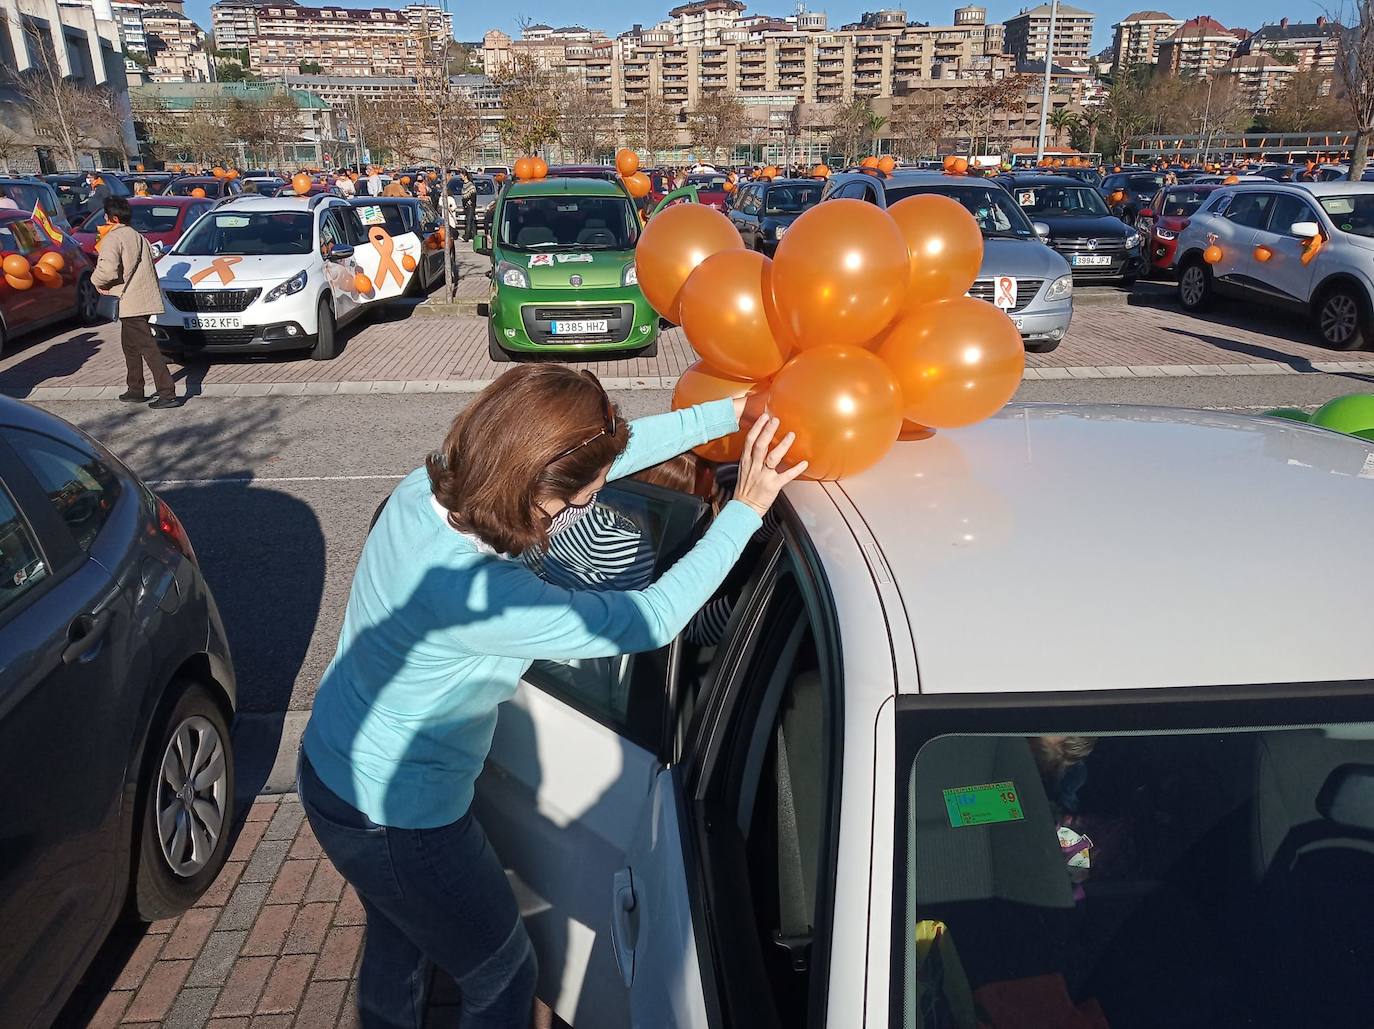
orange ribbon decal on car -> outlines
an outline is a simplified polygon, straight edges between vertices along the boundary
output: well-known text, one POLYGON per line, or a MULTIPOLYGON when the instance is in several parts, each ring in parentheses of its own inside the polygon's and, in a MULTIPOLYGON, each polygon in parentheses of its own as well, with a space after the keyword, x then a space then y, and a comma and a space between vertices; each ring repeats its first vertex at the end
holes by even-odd
POLYGON ((231 267, 244 259, 239 256, 215 258, 209 266, 191 276, 189 280, 191 284, 196 285, 213 273, 218 273, 222 286, 233 282, 235 275, 231 267))
POLYGON ((394 240, 384 228, 373 226, 368 231, 368 237, 377 250, 379 257, 377 272, 373 280, 376 287, 380 288, 388 275, 394 275, 397 285, 404 286, 404 276, 401 268, 393 257, 395 247, 394 240))

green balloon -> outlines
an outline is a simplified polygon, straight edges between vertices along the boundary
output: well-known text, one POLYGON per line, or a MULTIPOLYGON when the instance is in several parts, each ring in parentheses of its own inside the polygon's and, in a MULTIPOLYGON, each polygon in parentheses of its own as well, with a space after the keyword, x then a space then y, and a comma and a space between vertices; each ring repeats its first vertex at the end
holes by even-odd
POLYGON ((1278 418, 1302 422, 1308 422, 1311 418, 1306 412, 1295 408, 1278 408, 1265 413, 1265 416, 1278 418))
POLYGON ((1331 400, 1316 411, 1311 420, 1312 424, 1344 433, 1351 434, 1374 429, 1374 394, 1352 394, 1331 400))

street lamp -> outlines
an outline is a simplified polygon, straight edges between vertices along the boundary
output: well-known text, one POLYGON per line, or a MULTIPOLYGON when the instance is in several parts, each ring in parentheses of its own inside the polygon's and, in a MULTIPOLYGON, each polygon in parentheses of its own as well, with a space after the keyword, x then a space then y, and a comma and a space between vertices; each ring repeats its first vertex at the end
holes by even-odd
POLYGON ((1042 92, 1042 104, 1039 127, 1037 150, 1037 164, 1044 164, 1047 121, 1051 84, 1051 75, 1054 40, 1057 16, 1058 0, 1051 0, 1051 11, 1044 63, 1044 74, 1042 92))

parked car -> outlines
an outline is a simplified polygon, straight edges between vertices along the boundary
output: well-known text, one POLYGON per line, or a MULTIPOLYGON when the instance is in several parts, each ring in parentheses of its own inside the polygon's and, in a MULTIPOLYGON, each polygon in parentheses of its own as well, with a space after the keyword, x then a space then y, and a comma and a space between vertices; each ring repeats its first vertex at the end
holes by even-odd
MULTIPOLYGON (((129 197, 133 227, 152 243, 156 243, 165 250, 171 247, 197 219, 216 205, 214 200, 181 196, 129 197)), ((90 215, 72 235, 91 263, 97 259, 96 244, 99 238, 99 229, 106 224, 105 212, 101 210, 90 215)))
POLYGON ((1170 272, 1174 270, 1178 235, 1189 224, 1189 220, 1219 186, 1215 184, 1189 184, 1164 187, 1150 204, 1139 212, 1135 226, 1141 235, 1147 248, 1151 272, 1170 272))
POLYGON ((1289 182, 1294 180, 1296 174, 1304 166, 1298 165, 1273 163, 1261 165, 1253 174, 1275 181, 1289 182))
POLYGON ((547 178, 558 178, 599 179, 611 182, 619 182, 619 174, 617 169, 613 166, 590 164, 592 165, 570 165, 550 166, 547 178))
POLYGON ((96 322, 98 296, 91 282, 91 266, 73 237, 51 225, 52 233, 29 213, 22 211, 0 210, 0 256, 20 255, 33 267, 46 253, 55 252, 62 254, 64 266, 52 286, 36 281, 29 288, 15 289, 0 276, 0 353, 14 338, 68 319, 78 319, 83 325, 96 322))
MULTIPOLYGON (((56 193, 63 210, 66 223, 73 226, 93 212, 92 197, 93 189, 87 182, 86 174, 50 174, 42 178, 56 193)), ((108 178, 102 178, 111 195, 122 196, 131 196, 131 190, 117 177, 112 175, 108 178)))
POLYGON ((1219 297, 1234 297, 1253 303, 1295 310, 1309 316, 1319 341, 1329 347, 1348 351, 1368 347, 1374 342, 1374 185, 1344 182, 1243 184, 1216 189, 1178 237, 1179 300, 1186 310, 1201 311, 1219 297), (1215 243, 1221 256, 1215 264, 1206 263, 1203 253, 1215 243))
POLYGON ((137 183, 142 182, 146 186, 148 195, 154 196, 159 195, 172 180, 177 177, 174 173, 166 172, 128 172, 119 174, 119 178, 128 188, 131 194, 135 194, 137 183))
POLYGON ((510 361, 512 354, 562 353, 583 358, 637 354, 650 357, 657 353, 659 317, 639 289, 635 261, 640 222, 634 201, 619 184, 596 178, 551 178, 510 185, 498 195, 492 233, 479 232, 474 240, 474 252, 491 256, 492 266, 488 324, 489 354, 493 361, 510 361))
POLYGON ((662 201, 667 194, 673 191, 674 174, 670 171, 662 169, 642 169, 650 181, 650 191, 648 195, 648 202, 655 207, 662 201))
MULTIPOLYGON (((471 178, 477 189, 476 214, 477 227, 490 231, 497 197, 500 191, 501 185, 493 175, 481 174, 473 174, 471 178)), ((461 188, 458 195, 461 197, 461 188)))
POLYGON ((1107 202, 1110 210, 1128 224, 1134 222, 1139 210, 1145 206, 1165 184, 1164 173, 1131 171, 1107 175, 1098 186, 1098 191, 1107 202), (1123 198, 1119 201, 1111 199, 1119 193, 1123 198))
POLYGON ((242 184, 244 193, 256 193, 260 195, 271 196, 279 195, 282 188, 289 184, 285 180, 277 176, 241 176, 239 180, 242 184))
POLYGON ((1197 176, 1190 180, 1190 184, 1205 185, 1234 184, 1226 181, 1233 178, 1238 182, 1267 182, 1275 180, 1267 176, 1248 173, 1210 173, 1197 176))
POLYGON ((1097 190, 1077 179, 1056 175, 1021 176, 1000 179, 1027 218, 1049 227, 1047 242, 1068 261, 1076 279, 1109 280, 1129 284, 1144 272, 1146 265, 1139 232, 1111 213, 1097 190))
POLYGON ((695 187, 697 191, 697 202, 720 211, 725 211, 727 204, 727 194, 724 188, 727 176, 720 173, 711 173, 707 174, 694 174, 687 177, 686 185, 695 187))
POLYGON ((1076 179, 1089 185, 1095 187, 1099 185, 1103 177, 1101 172, 1097 168, 1085 167, 1063 167, 1054 170, 1054 174, 1065 176, 1076 179))
POLYGON ((416 271, 404 267, 409 256, 418 268, 422 257, 420 240, 409 234, 392 237, 389 245, 373 239, 372 227, 386 228, 385 212, 375 207, 377 221, 366 225, 357 206, 331 196, 270 198, 248 195, 222 202, 197 222, 158 263, 158 273, 168 310, 150 319, 161 349, 180 359, 188 353, 259 353, 304 348, 316 360, 329 360, 337 355, 337 329, 406 292, 416 271))
POLYGON ((509 180, 512 176, 512 170, 511 166, 500 165, 498 166, 483 166, 480 171, 486 175, 495 176, 499 174, 504 176, 509 180))
POLYGON ((738 187, 732 195, 729 216, 748 248, 772 255, 787 229, 799 215, 820 201, 823 182, 815 179, 778 179, 771 182, 753 182, 738 187))
POLYGON ((312 182, 305 194, 298 194, 293 185, 289 183, 283 183, 276 187, 275 192, 267 193, 259 190, 259 194, 275 197, 286 197, 303 196, 307 197, 328 196, 340 196, 338 190, 328 183, 316 180, 312 182))
POLYGON ((194 196, 196 190, 201 190, 206 197, 213 199, 220 199, 239 195, 243 189, 241 181, 236 178, 205 176, 182 176, 169 183, 162 194, 168 196, 194 196))
POLYGON ((413 197, 351 198, 348 203, 356 209, 363 231, 369 235, 372 226, 381 226, 393 241, 399 241, 406 253, 416 255, 416 267, 406 286, 406 295, 424 295, 444 278, 444 250, 423 247, 424 241, 441 226, 432 209, 413 197))
POLYGON ((33 212, 37 206, 52 221, 55 226, 65 232, 70 232, 72 227, 58 193, 52 185, 40 178, 0 176, 0 186, 22 211, 33 212))
MULTIPOLYGON (((1156 1027, 1362 1025, 1374 1007, 1368 915, 1373 908, 1374 642, 1363 605, 1350 603, 1350 569, 1374 565, 1368 520, 1370 443, 1305 425, 1235 414, 1142 407, 1013 405, 989 421, 917 442, 898 442, 875 468, 837 483, 791 483, 776 506, 780 530, 741 559, 729 630, 714 648, 679 639, 661 651, 601 661, 535 661, 500 714, 473 808, 528 903, 527 925, 540 961, 539 995, 571 1024, 879 1029, 973 1024, 974 999, 1018 1025, 1086 1024, 1156 1027), (1302 583, 1303 633, 1294 635, 1292 604, 1277 603, 1271 583, 1302 583), (1271 546, 1301 524, 1328 526, 1327 538, 1295 549, 1271 546), (1103 561, 1132 586, 1102 604, 1103 561), (1045 634, 1038 610, 1072 621, 1073 634, 1045 634), (969 1011, 968 1022, 918 1011, 969 1011)), ((621 480, 597 497, 639 526, 664 569, 708 524, 698 501, 621 480)))
POLYGON ((102 445, 60 419, 19 401, 0 398, 0 774, 6 786, 0 801, 0 922, 5 926, 5 945, 0 950, 0 1025, 19 1027, 50 1025, 125 908, 146 922, 168 918, 190 908, 216 877, 225 860, 234 805, 234 757, 229 733, 235 710, 235 680, 223 626, 185 530, 172 510, 102 445))
POLYGON ((1039 230, 1048 234, 1048 226, 1034 226, 1003 187, 997 181, 902 169, 885 178, 861 173, 840 173, 827 179, 822 192, 822 202, 839 197, 858 199, 886 208, 910 196, 926 193, 945 195, 960 202, 977 219, 984 238, 984 262, 969 294, 1005 309, 1020 332, 1028 351, 1042 353, 1054 350, 1067 332, 1072 318, 1073 273, 1064 258, 1044 243, 1039 230))

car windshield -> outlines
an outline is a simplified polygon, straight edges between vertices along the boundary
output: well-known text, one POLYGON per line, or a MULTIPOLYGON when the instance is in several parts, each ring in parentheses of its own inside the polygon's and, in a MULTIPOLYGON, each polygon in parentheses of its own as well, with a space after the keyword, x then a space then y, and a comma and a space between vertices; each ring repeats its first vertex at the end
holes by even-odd
POLYGON ((770 187, 767 192, 765 214, 789 214, 800 213, 818 202, 821 190, 821 183, 799 184, 770 187))
POLYGON ((218 195, 220 191, 219 180, 192 179, 188 178, 172 181, 164 191, 165 195, 191 196, 194 189, 201 188, 207 195, 218 195))
POLYGON ((963 205, 977 220, 985 238, 1035 238, 1035 232, 1030 222, 1006 191, 999 186, 964 186, 931 184, 911 187, 889 186, 885 192, 889 206, 909 196, 928 193, 951 197, 963 205))
POLYGON ((696 187, 700 190, 709 191, 723 191, 724 184, 727 180, 724 175, 694 175, 688 177, 687 184, 696 187))
POLYGON ((19 182, 0 183, 7 196, 12 199, 21 210, 32 212, 37 204, 50 217, 63 213, 60 211, 50 210, 49 194, 46 190, 34 184, 19 182))
POLYGON ((896 974, 891 1026, 914 1029, 971 1025, 1218 1026, 1366 1026, 1372 1000, 1367 971, 1374 959, 1374 724, 1332 718, 1364 718, 1369 698, 1356 695, 1338 709, 1267 688, 1258 700, 1197 702, 1143 704, 1036 706, 944 716, 939 708, 898 707, 893 947, 896 974), (1000 733, 972 731, 979 723, 1002 726, 1000 733))
POLYGON ((1012 187, 1012 194, 1021 210, 1029 216, 1064 217, 1102 217, 1110 214, 1097 191, 1087 186, 1075 185, 1050 184, 1037 186, 1017 185, 1012 187))
POLYGON ((1189 217, 1198 210, 1210 194, 1209 190, 1195 189, 1178 189, 1169 191, 1164 195, 1160 210, 1154 213, 1160 217, 1189 217))
POLYGON ((493 195, 497 192, 494 179, 488 178, 474 178, 473 181, 479 195, 484 195, 488 196, 493 195))
POLYGON ((1323 209, 1338 229, 1345 232, 1365 237, 1374 237, 1374 194, 1355 194, 1353 195, 1325 196, 1318 198, 1323 209))
POLYGON ((303 212, 232 212, 222 211, 203 216, 174 248, 174 253, 191 256, 216 255, 285 255, 310 253, 312 249, 313 215, 303 212))
POLYGON ((595 250, 628 250, 634 247, 637 237, 637 219, 629 199, 617 196, 548 195, 507 198, 502 208, 499 238, 501 244, 512 249, 548 251, 564 249, 595 250))
MULTIPOLYGON (((174 230, 180 210, 179 206, 154 204, 131 204, 131 226, 140 232, 164 233, 174 230)), ((83 223, 80 229, 84 232, 94 232, 106 223, 104 210, 99 210, 83 223)))
MULTIPOLYGON (((1137 193, 1153 193, 1164 185, 1164 175, 1134 175, 1126 178, 1124 184, 1125 188, 1137 193)), ((1116 188, 1123 188, 1119 182, 1116 188)))

